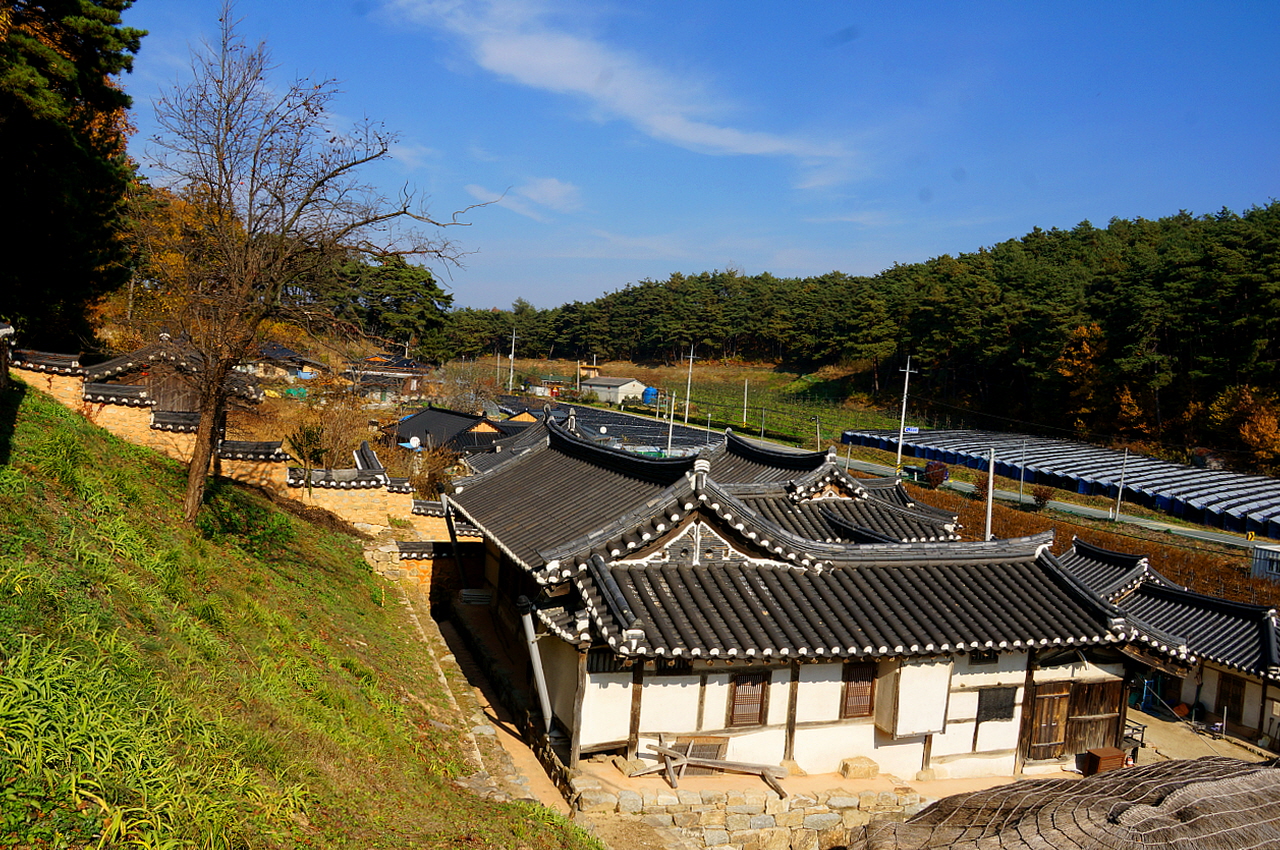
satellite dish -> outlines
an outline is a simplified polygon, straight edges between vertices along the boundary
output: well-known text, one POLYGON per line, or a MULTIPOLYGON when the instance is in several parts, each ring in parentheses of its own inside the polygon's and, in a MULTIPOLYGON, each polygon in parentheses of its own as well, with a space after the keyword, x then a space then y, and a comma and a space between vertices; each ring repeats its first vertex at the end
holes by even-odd
POLYGON ((409 442, 410 446, 415 449, 419 448, 421 444, 421 441, 419 437, 415 435, 410 437, 409 442))
POLYGON ((607 427, 605 426, 601 426, 599 430, 601 434, 607 434, 607 427))

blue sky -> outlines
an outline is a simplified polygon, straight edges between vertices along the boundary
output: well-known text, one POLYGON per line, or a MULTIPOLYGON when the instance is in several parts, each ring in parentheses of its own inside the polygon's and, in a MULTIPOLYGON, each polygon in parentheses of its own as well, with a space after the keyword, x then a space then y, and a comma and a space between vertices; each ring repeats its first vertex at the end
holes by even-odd
MULTIPOLYGON (((471 226, 450 232, 467 251, 464 268, 438 272, 460 306, 507 307, 519 296, 542 308, 595 297, 639 280, 728 268, 787 277, 835 271, 863 274, 1019 237, 1036 226, 1070 228, 1079 222, 1244 209, 1280 198, 1280 3, 1274 2, 827 2, 611 2, 607 0, 238 0, 242 35, 268 42, 283 82, 295 76, 334 77, 343 83, 335 120, 377 119, 399 135, 394 161, 369 174, 391 192, 406 182, 427 193, 438 218, 480 201, 502 200, 470 213, 471 226)), ((150 31, 125 85, 135 100, 135 154, 145 153, 153 99, 188 70, 190 49, 217 28, 218 0, 138 0, 125 22, 150 31)))

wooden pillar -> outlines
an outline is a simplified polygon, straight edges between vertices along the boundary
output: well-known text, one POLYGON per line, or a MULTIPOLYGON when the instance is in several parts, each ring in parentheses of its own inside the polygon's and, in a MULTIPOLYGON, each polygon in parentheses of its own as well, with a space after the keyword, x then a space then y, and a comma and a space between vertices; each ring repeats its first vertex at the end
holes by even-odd
POLYGON ((799 663, 796 659, 790 662, 790 678, 786 727, 786 735, 783 760, 793 760, 796 726, 799 678, 799 663))
POLYGON ((1021 720, 1013 771, 1014 775, 1021 774, 1029 747, 1032 719, 1034 712, 1034 680, 1035 650, 1028 647, 1026 670, 1021 707, 1021 720))
POLYGON ((632 686, 629 731, 627 746, 627 756, 628 760, 637 758, 640 723, 641 701, 644 675, 644 659, 638 658, 633 662, 632 671, 632 686))
POLYGON ((581 731, 585 693, 587 681, 587 668, 588 648, 581 648, 578 653, 577 674, 577 683, 572 715, 570 761, 569 767, 577 768, 580 759, 581 749, 581 731))

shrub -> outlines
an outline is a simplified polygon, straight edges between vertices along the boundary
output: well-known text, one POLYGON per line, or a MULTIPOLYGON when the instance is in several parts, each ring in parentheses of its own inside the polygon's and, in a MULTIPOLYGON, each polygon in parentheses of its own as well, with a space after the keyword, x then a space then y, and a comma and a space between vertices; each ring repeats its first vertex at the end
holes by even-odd
POLYGON ((1031 492, 1036 511, 1043 510, 1052 499, 1055 493, 1054 488, 1046 485, 1040 485, 1033 488, 1031 492))

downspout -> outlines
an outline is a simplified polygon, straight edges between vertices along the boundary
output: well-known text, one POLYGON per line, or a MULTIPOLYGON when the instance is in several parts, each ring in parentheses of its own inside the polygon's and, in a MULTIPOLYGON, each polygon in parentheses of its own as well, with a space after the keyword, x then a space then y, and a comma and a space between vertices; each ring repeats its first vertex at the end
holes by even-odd
POLYGON ((553 724, 553 717, 542 664, 532 617, 533 604, 527 597, 522 595, 517 600, 517 609, 520 614, 531 659, 535 682, 544 719, 546 733, 550 735, 553 724))

